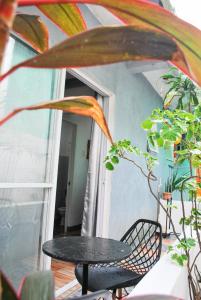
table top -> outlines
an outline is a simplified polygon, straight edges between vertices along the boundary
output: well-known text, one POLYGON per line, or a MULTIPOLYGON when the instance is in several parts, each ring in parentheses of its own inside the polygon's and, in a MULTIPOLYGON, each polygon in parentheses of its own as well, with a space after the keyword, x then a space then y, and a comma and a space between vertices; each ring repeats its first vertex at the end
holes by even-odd
POLYGON ((70 236, 68 237, 62 237, 51 240, 44 243, 42 248, 44 253, 56 259, 73 262, 85 264, 105 263, 109 262, 118 261, 128 257, 131 253, 131 248, 129 245, 122 242, 111 239, 92 237, 70 236))

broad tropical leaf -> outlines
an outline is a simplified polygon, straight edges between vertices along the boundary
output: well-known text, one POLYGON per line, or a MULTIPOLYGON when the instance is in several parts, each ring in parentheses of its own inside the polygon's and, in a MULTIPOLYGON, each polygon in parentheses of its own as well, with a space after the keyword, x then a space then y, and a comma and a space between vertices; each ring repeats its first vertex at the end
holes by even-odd
POLYGON ((2 61, 9 35, 9 31, 12 27, 16 9, 17 3, 17 1, 15 0, 9 1, 11 0, 1 0, 0 5, 0 69, 1 67, 2 61))
POLYGON ((162 60, 171 60, 179 63, 183 58, 182 53, 181 53, 173 40, 162 33, 156 33, 146 29, 140 29, 133 26, 119 26, 115 27, 101 27, 87 31, 72 37, 59 44, 40 55, 19 64, 15 66, 5 74, 0 77, 1 80, 17 69, 21 67, 48 68, 60 68, 81 67, 99 65, 118 62, 122 61, 159 59, 162 60))
POLYGON ((20 300, 38 300, 42 299, 49 300, 54 300, 54 280, 53 275, 51 271, 45 271, 41 272, 36 272, 27 276, 24 280, 21 288, 20 295, 20 300))
POLYGON ((68 35, 70 36, 81 32, 85 30, 86 30, 86 25, 84 20, 78 7, 74 4, 53 4, 51 5, 37 5, 38 9, 39 9, 50 19, 63 31, 68 35))
POLYGON ((18 113, 22 111, 28 110, 49 109, 55 109, 76 114, 93 118, 96 123, 97 123, 111 143, 112 143, 112 138, 103 113, 102 109, 98 103, 96 99, 90 96, 79 96, 75 97, 67 97, 63 99, 59 100, 49 101, 37 104, 30 106, 18 108, 13 111, 5 117, 4 118, 0 120, 0 126, 2 125, 11 118, 18 113))
POLYGON ((41 53, 48 49, 48 30, 46 26, 41 20, 39 16, 35 16, 26 14, 21 14, 21 13, 16 15, 13 26, 13 30, 17 33, 31 45, 34 49, 40 53, 41 53))
POLYGON ((184 54, 185 60, 182 62, 174 62, 174 64, 199 84, 201 86, 201 70, 200 66, 201 62, 201 31, 184 21, 180 19, 170 12, 157 5, 145 0, 71 0, 19 0, 19 5, 29 5, 34 4, 66 2, 71 3, 84 3, 101 5, 109 9, 117 16, 127 24, 137 25, 141 25, 141 28, 145 27, 156 31, 161 30, 176 40, 178 45, 184 54), (186 63, 187 60, 188 66, 186 63))
POLYGON ((15 291, 11 284, 4 274, 0 271, 0 299, 3 300, 19 300, 15 291))

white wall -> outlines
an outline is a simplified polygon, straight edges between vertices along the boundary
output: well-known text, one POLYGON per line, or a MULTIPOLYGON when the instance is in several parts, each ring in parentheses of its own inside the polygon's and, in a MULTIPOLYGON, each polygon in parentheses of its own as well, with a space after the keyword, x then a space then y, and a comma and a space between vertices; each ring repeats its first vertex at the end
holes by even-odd
MULTIPOLYGON (((128 300, 134 300, 138 296, 146 296, 155 295, 156 298, 160 300, 159 295, 173 296, 177 299, 190 300, 189 290, 188 283, 188 277, 187 266, 180 266, 171 260, 171 253, 165 253, 163 256, 156 264, 143 278, 126 298, 128 300)), ((192 263, 199 250, 198 244, 191 250, 190 255, 190 260, 192 263)), ((201 266, 201 256, 199 256, 196 262, 199 271, 201 266)), ((194 276, 194 272, 192 272, 192 276, 194 276)), ((174 244, 175 245, 177 244, 177 240, 174 244)))
MULTIPOLYGON (((181 201, 176 200, 173 200, 172 203, 173 207, 171 210, 171 216, 176 232, 181 234, 182 232, 182 227, 180 223, 179 225, 180 220, 183 216, 182 209, 182 205, 181 201)), ((159 222, 161 223, 163 232, 165 232, 166 226, 166 215, 162 208, 160 206, 159 217, 159 222)), ((185 210, 185 214, 186 216, 190 216, 191 214, 192 206, 192 202, 190 201, 185 201, 184 204, 185 210)), ((167 209, 167 201, 162 199, 161 198, 161 202, 167 209)), ((170 228, 168 232, 173 232, 172 227, 171 225, 170 228)), ((169 222, 168 223, 169 225, 169 222)))
MULTIPOLYGON (((141 129, 140 124, 150 113, 153 108, 157 106, 161 106, 162 102, 159 96, 147 81, 144 76, 140 74, 134 76, 128 72, 127 67, 122 63, 109 66, 89 68, 84 70, 87 75, 94 81, 100 83, 115 94, 114 130, 113 133, 114 140, 126 138, 130 139, 145 150, 146 149, 145 132, 141 129)), ((124 160, 113 172, 112 176, 111 201, 109 227, 109 236, 113 238, 119 239, 128 227, 141 217, 145 218, 156 219, 156 204, 154 200, 151 196, 145 179, 132 165, 124 160)))
MULTIPOLYGON (((90 140, 92 120, 88 118, 71 114, 64 114, 64 118, 70 122, 76 125, 76 138, 75 142, 74 163, 73 178, 71 186, 71 194, 70 203, 66 203, 69 205, 68 214, 68 227, 74 226, 78 225, 82 223, 82 219, 84 199, 86 186, 86 182, 88 167, 88 159, 86 158, 87 154, 87 141, 90 140)), ((67 79, 65 94, 66 96, 90 95, 94 96, 94 91, 85 86, 82 86, 74 88, 71 87, 67 79)))
POLYGON ((86 183, 86 179, 88 167, 88 159, 86 158, 87 152, 87 142, 90 138, 92 120, 88 118, 71 115, 65 115, 65 119, 72 123, 76 125, 76 140, 75 144, 74 163, 73 179, 71 189, 72 187, 72 192, 70 202, 66 205, 69 205, 68 216, 68 227, 75 226, 81 224, 82 220, 83 206, 83 202, 85 193, 86 183))

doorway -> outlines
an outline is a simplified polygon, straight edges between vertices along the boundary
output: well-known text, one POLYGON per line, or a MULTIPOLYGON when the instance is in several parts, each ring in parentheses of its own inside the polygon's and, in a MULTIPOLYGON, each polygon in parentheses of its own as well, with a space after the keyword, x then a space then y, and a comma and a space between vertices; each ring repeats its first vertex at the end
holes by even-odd
MULTIPOLYGON (((58 169, 57 186, 54 222, 54 237, 65 235, 80 235, 81 231, 83 211, 89 161, 90 145, 91 134, 93 126, 93 121, 89 118, 84 117, 68 113, 63 113, 60 146, 58 169)), ((65 88, 65 96, 78 96, 80 95, 97 96, 96 92, 94 91, 82 82, 73 76, 67 73, 65 88)))
POLYGON ((67 195, 71 192, 70 189, 71 180, 72 176, 71 171, 73 168, 74 157, 73 156, 75 147, 76 129, 76 125, 67 121, 64 118, 62 121, 62 128, 61 135, 60 148, 58 168, 57 186, 56 197, 55 209, 54 230, 54 236, 59 236, 65 232, 65 225, 66 203, 66 199, 67 195))

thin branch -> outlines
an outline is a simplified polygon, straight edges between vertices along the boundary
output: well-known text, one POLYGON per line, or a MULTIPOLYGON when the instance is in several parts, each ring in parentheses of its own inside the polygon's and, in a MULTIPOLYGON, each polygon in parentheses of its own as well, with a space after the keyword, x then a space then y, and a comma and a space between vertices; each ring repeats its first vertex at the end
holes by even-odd
MULTIPOLYGON (((191 289, 192 287, 193 294, 195 297, 195 299, 201 299, 199 298, 201 297, 197 298, 196 284, 195 281, 192 276, 192 268, 195 263, 195 262, 197 258, 201 252, 199 251, 194 260, 192 266, 190 266, 190 258, 189 251, 185 250, 186 254, 188 258, 187 264, 188 274, 188 279, 190 283, 191 289)), ((185 183, 191 179, 196 179, 201 177, 198 176, 191 176, 183 180, 181 187, 181 197, 182 209, 182 213, 185 220, 185 210, 184 203, 183 192, 185 183)), ((182 225, 182 229, 185 241, 187 239, 186 236, 185 225, 183 220, 182 225)), ((196 233, 198 238, 199 248, 200 246, 200 235, 198 231, 196 231, 196 233)), ((193 198, 192 200, 192 205, 193 203, 193 198)))
POLYGON ((199 251, 195 257, 192 263, 190 270, 192 272, 193 267, 197 259, 201 253, 201 250, 199 250, 199 251))
MULTIPOLYGON (((195 223, 196 221, 195 227, 196 235, 197 237, 200 250, 201 250, 201 243, 200 234, 198 230, 198 225, 197 214, 195 214, 195 223)), ((195 211, 197 211, 197 203, 196 199, 197 201, 196 196, 194 202, 195 207, 195 211)))
MULTIPOLYGON (((149 175, 145 173, 145 172, 140 165, 137 164, 134 160, 130 159, 122 154, 120 154, 120 156, 121 158, 126 160, 134 164, 141 172, 147 179, 149 175)), ((152 172, 151 174, 151 180, 156 181, 157 179, 157 178, 152 172)))
POLYGON ((187 239, 186 236, 185 226, 184 221, 186 217, 185 210, 184 202, 183 193, 184 183, 189 180, 190 180, 190 179, 192 176, 182 181, 181 190, 180 192, 181 196, 182 212, 183 219, 182 224, 182 230, 185 241, 187 239))
MULTIPOLYGON (((177 233, 173 222, 171 216, 168 211, 165 207, 161 202, 160 200, 155 194, 153 190, 150 182, 150 178, 148 174, 148 179, 147 177, 149 189, 152 195, 160 206, 164 211, 167 215, 168 217, 173 230, 173 232, 178 240, 180 243, 181 241, 181 240, 178 235, 177 233)), ((149 175, 151 173, 150 171, 149 175)))

